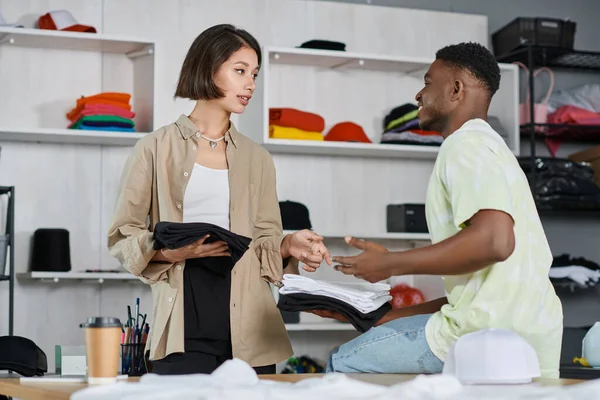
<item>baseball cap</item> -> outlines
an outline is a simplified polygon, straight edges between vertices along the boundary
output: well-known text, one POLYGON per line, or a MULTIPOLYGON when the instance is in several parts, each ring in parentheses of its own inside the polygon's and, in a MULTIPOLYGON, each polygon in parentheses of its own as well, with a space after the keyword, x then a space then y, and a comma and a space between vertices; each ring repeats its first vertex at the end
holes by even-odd
POLYGON ((40 29, 66 31, 95 33, 97 32, 95 28, 91 26, 79 24, 68 10, 60 9, 62 10, 57 10, 51 11, 39 17, 38 24, 40 29))
POLYGON ((342 122, 336 124, 332 127, 324 138, 325 142, 326 141, 355 142, 372 143, 366 134, 361 126, 355 123, 348 121, 342 122))
POLYGON ((312 229, 308 208, 302 203, 291 201, 280 201, 279 204, 282 222, 282 226, 284 230, 293 230, 312 229))
POLYGON ((479 330, 460 337, 449 351, 445 361, 442 373, 454 376, 464 384, 509 384, 530 383, 532 379, 541 376, 537 355, 533 347, 518 334, 508 329, 489 328, 479 330))
POLYGON ((31 340, 27 338, 18 336, 4 336, 0 338, 0 370, 11 370, 16 372, 23 376, 29 377, 34 376, 43 376, 47 371, 47 358, 45 353, 31 340))
POLYGON ((23 25, 7 23, 2 14, 0 12, 0 27, 6 27, 23 28, 23 25))

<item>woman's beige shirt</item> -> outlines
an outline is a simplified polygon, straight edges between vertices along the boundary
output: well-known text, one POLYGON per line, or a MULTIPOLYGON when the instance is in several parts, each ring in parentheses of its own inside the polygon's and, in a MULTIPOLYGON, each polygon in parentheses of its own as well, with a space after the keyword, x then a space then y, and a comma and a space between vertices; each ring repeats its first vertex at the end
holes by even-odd
MULTIPOLYGON (((185 263, 164 263, 150 262, 154 254, 152 229, 159 221, 182 222, 184 193, 196 159, 198 141, 202 139, 195 125, 183 114, 176 122, 161 128, 138 141, 124 168, 117 200, 108 235, 108 249, 122 264, 124 268, 152 287, 153 300, 152 324, 147 346, 150 360, 160 359, 171 353, 184 351, 184 327, 183 274, 185 263)), ((276 189, 276 175, 272 158, 266 150, 239 133, 232 123, 225 137, 230 191, 230 231, 253 239, 250 248, 233 268, 231 278, 230 320, 233 357, 242 359, 253 366, 262 366, 284 361, 292 355, 292 349, 286 329, 273 297, 269 283, 280 284, 283 272, 283 262, 280 252, 280 245, 283 238, 281 219, 276 189)), ((297 268, 297 260, 287 268, 297 268)))

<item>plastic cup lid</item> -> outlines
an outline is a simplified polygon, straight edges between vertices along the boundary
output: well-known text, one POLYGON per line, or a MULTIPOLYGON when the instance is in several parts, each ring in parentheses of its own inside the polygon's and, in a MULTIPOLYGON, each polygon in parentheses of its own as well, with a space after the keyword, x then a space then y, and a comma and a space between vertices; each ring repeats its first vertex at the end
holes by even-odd
POLYGON ((98 328, 117 327, 122 328, 122 325, 119 319, 114 317, 89 317, 87 321, 79 325, 82 328, 98 328))

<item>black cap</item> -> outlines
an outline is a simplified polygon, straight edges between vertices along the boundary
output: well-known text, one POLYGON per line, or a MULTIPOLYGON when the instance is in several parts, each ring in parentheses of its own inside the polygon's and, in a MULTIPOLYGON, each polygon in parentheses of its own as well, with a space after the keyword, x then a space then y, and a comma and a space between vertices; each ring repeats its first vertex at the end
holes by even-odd
POLYGON ((345 43, 341 42, 327 40, 315 39, 314 40, 310 40, 303 43, 298 47, 303 48, 309 48, 326 50, 345 51, 346 47, 345 43))
POLYGON ((306 206, 297 202, 287 201, 279 202, 282 222, 282 226, 284 230, 293 230, 312 229, 312 227, 309 216, 309 212, 306 206))
POLYGON ((85 323, 80 324, 80 328, 98 328, 117 327, 122 328, 122 325, 119 319, 114 317, 89 317, 85 323))
POLYGON ((27 377, 44 375, 47 371, 47 358, 45 353, 30 339, 18 336, 2 336, 0 339, 0 370, 10 370, 27 377))

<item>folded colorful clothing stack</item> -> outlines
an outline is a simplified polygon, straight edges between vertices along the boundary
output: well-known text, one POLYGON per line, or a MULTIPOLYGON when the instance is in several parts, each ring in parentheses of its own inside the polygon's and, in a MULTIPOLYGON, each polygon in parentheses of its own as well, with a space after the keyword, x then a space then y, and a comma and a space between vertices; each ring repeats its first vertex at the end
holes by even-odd
POLYGON ((112 131, 135 132, 135 124, 133 120, 135 114, 131 109, 130 101, 131 95, 126 93, 108 92, 105 92, 91 96, 78 98, 76 106, 66 116, 71 122, 68 127, 70 129, 75 129, 97 131, 112 131))
POLYGON ((383 125, 384 133, 382 134, 381 143, 388 144, 407 144, 430 145, 438 146, 442 144, 443 138, 439 132, 421 130, 419 126, 419 121, 417 117, 418 107, 413 104, 408 103, 392 109, 389 114, 385 116, 383 125))
POLYGON ((323 137, 322 133, 325 127, 325 123, 324 118, 316 114, 291 108, 269 108, 269 137, 276 139, 307 140, 323 141, 323 137))

